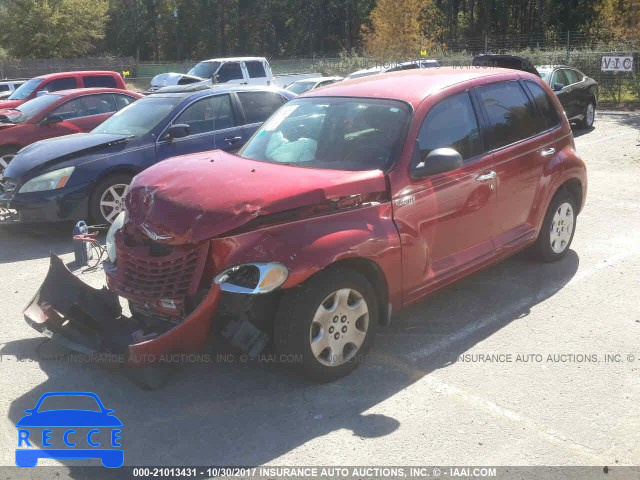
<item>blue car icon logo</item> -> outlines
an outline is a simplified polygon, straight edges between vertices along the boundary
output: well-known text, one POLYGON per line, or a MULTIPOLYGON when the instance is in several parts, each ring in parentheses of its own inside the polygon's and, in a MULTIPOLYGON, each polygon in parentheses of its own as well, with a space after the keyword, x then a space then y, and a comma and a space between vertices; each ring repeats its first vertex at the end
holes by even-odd
POLYGON ((46 393, 42 395, 34 408, 25 410, 26 415, 17 422, 18 432, 18 447, 16 451, 16 465, 20 467, 36 467, 39 458, 66 459, 100 459, 104 467, 117 468, 123 466, 124 454, 120 444, 122 423, 114 414, 114 410, 105 408, 97 395, 91 392, 62 391, 46 393), (60 408, 47 410, 42 407, 43 402, 48 399, 67 401, 68 397, 71 401, 81 399, 93 403, 91 399, 95 400, 96 409, 60 408))

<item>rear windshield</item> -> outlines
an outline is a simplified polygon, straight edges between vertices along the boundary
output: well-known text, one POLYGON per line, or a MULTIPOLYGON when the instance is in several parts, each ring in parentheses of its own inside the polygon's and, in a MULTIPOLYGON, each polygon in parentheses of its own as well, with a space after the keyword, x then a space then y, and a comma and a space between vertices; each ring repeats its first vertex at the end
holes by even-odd
POLYGON ((316 83, 316 81, 306 81, 302 82, 295 82, 286 89, 296 94, 301 94, 313 88, 313 87, 316 83))
POLYGON ((36 90, 43 80, 42 78, 33 78, 23 84, 13 92, 13 93, 9 98, 9 100, 25 100, 31 95, 34 90, 36 90))
POLYGON ((293 100, 274 113, 239 152, 239 156, 250 159, 307 167, 343 170, 365 170, 386 169, 400 150, 410 115, 410 108, 400 101, 356 98, 325 98, 315 97, 293 100))
POLYGON ((171 112, 182 99, 182 97, 157 97, 151 96, 139 100, 127 106, 112 116, 92 131, 94 133, 115 134, 132 135, 138 137, 146 135, 164 120, 167 115, 171 112))

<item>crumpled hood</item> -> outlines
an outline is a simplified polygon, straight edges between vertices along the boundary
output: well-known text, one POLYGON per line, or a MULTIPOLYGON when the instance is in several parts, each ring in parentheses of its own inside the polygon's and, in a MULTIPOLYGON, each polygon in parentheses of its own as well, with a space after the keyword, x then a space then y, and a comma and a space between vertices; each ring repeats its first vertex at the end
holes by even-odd
POLYGON ((4 176, 11 178, 21 178, 27 173, 35 168, 58 163, 98 150, 103 150, 127 140, 130 136, 119 134, 80 133, 39 141, 24 148, 14 157, 5 171, 4 176))
POLYGON ((170 73, 165 73, 159 74, 152 78, 151 83, 152 89, 156 90, 162 88, 162 87, 178 85, 181 79, 185 78, 191 80, 189 83, 199 82, 205 80, 198 77, 180 73, 168 72, 170 73))
POLYGON ((160 238, 165 237, 167 243, 195 243, 224 234, 238 228, 259 217, 309 206, 326 205, 328 201, 352 196, 386 192, 387 185, 384 173, 378 170, 368 171, 344 171, 306 168, 248 160, 220 151, 210 151, 192 155, 177 157, 160 163, 142 172, 135 177, 126 200, 130 221, 160 238))

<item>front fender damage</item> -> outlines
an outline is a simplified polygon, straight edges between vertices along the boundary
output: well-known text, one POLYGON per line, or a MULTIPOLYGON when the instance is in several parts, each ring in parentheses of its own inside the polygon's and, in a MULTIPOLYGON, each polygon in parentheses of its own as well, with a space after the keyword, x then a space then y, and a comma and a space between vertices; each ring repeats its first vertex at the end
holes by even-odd
POLYGON ((211 320, 220 298, 219 287, 213 287, 196 309, 179 324, 156 321, 152 318, 124 315, 117 295, 106 288, 96 289, 86 284, 68 270, 60 258, 51 253, 50 268, 42 285, 23 312, 26 322, 33 328, 54 341, 74 351, 86 354, 106 354, 123 355, 126 364, 140 366, 162 362, 162 355, 170 353, 190 353, 199 351, 206 343, 211 326, 211 320))

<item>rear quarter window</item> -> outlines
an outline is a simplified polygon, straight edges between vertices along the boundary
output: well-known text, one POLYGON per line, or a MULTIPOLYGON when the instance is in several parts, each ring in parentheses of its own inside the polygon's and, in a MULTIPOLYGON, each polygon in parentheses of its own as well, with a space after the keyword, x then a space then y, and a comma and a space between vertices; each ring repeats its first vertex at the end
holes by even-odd
POLYGON ((529 81, 525 81, 525 85, 529 90, 534 99, 534 102, 543 122, 541 130, 550 129, 560 124, 560 117, 553 102, 545 90, 536 83, 529 81))
POLYGON ((83 83, 85 88, 119 88, 115 78, 109 75, 95 75, 91 76, 83 76, 83 83))
POLYGON ((540 131, 541 122, 532 103, 529 99, 520 85, 517 81, 507 81, 477 87, 476 91, 489 123, 487 135, 491 149, 499 148, 514 143, 532 136, 540 131))

